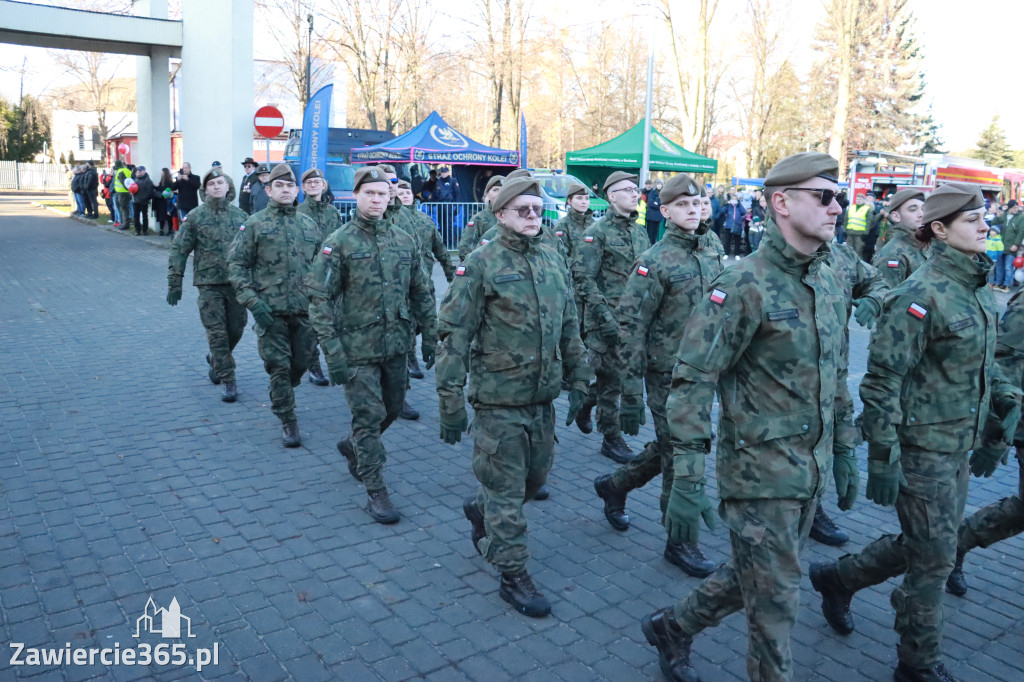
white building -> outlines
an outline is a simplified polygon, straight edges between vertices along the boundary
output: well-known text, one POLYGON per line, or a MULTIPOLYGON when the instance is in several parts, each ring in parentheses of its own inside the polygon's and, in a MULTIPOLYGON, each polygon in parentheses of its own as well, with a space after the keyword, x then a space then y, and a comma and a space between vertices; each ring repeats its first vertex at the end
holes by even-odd
MULTIPOLYGON (((99 165, 103 165, 105 142, 101 136, 96 112, 84 112, 58 109, 51 112, 52 145, 55 160, 63 155, 67 160, 72 153, 77 162, 92 160, 99 165)), ((114 136, 126 130, 137 130, 137 116, 135 112, 108 112, 106 114, 107 136, 114 136)))

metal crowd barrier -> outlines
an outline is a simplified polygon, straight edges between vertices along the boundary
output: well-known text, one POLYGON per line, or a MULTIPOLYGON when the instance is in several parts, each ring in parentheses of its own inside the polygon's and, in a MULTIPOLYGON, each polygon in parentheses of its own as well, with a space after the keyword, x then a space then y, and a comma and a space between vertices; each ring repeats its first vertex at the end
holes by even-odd
MULTIPOLYGON (((441 233, 443 242, 449 250, 456 250, 463 230, 471 217, 477 212, 483 208, 483 203, 473 202, 432 202, 419 204, 416 208, 431 217, 441 233)), ((341 214, 343 221, 351 220, 356 207, 355 202, 349 201, 335 200, 334 204, 341 214)))

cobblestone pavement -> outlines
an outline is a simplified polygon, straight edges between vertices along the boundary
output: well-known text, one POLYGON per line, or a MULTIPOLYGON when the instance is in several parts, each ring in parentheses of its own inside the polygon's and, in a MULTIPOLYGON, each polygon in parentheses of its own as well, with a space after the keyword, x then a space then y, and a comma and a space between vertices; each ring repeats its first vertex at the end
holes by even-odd
MULTIPOLYGON (((497 577, 472 548, 460 501, 475 488, 468 442, 452 448, 439 441, 433 373, 412 385, 410 401, 424 413, 418 422, 398 422, 386 433, 387 479, 404 519, 395 526, 378 526, 361 510, 366 494, 350 477, 333 443, 347 432, 349 413, 341 389, 302 384, 296 393, 303 448, 284 450, 279 425, 269 410, 266 377, 250 330, 237 349, 239 402, 225 405, 207 378, 206 345, 191 285, 178 308, 165 305, 166 239, 127 237, 32 208, 20 197, 0 197, 0 505, 0 678, 66 679, 439 680, 659 680, 657 658, 638 628, 639 617, 678 599, 697 583, 663 560, 656 482, 630 496, 631 530, 618 533, 605 523, 591 480, 614 466, 598 454, 599 436, 561 427, 550 500, 529 505, 531 573, 553 602, 553 616, 537 621, 512 613, 497 595, 497 577), (133 636, 149 599, 167 610, 175 598, 195 637, 161 640, 185 645, 188 657, 215 646, 219 662, 197 671, 195 665, 11 665, 12 642, 31 648, 134 648, 161 643, 156 634, 133 636)), ((1023 540, 1016 538, 968 556, 969 594, 963 600, 947 596, 946 650, 950 667, 963 680, 1024 680, 1023 540)), ((798 623, 792 633, 798 680, 890 680, 896 656, 888 584, 864 591, 855 602, 858 632, 844 639, 828 630, 806 577, 798 623)), ((695 664, 709 682, 745 679, 745 622, 739 613, 695 640, 695 664)), ((881 533, 899 531, 894 513, 861 500, 851 513, 838 513, 832 494, 825 505, 852 537, 847 549, 854 552, 881 533)), ((1016 489, 1017 467, 1010 464, 989 480, 972 479, 968 513, 1016 489)), ((722 528, 702 537, 707 554, 722 561, 728 556, 727 532, 722 528)), ((853 388, 863 372, 867 333, 853 329, 853 388)), ((804 561, 838 557, 847 551, 810 543, 804 561)), ((654 436, 649 420, 634 448, 654 436)), ((556 405, 563 419, 567 400, 556 405)))

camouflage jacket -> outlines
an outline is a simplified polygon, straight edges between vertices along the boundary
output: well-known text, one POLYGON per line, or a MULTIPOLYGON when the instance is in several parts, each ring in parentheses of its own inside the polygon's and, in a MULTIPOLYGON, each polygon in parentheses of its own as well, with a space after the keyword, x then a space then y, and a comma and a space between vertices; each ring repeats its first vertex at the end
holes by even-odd
POLYGON ((718 235, 712 230, 713 221, 708 220, 701 223, 701 228, 705 230, 703 236, 708 245, 706 248, 713 249, 717 254, 720 261, 725 255, 724 247, 718 235))
POLYGON ((383 218, 384 222, 401 230, 411 237, 416 244, 417 253, 420 253, 422 247, 420 238, 413 222, 413 217, 397 197, 394 197, 386 208, 383 218))
POLYGON ((432 277, 434 259, 440 264, 448 281, 452 281, 455 269, 448 251, 444 244, 436 224, 427 214, 411 207, 405 207, 410 216, 410 222, 419 237, 418 242, 421 249, 422 263, 426 275, 428 279, 432 277))
POLYGON ((690 479, 703 475, 711 428, 711 408, 716 389, 721 403, 717 463, 718 486, 721 500, 760 499, 808 499, 822 492, 830 479, 835 407, 845 316, 842 288, 832 268, 827 266, 828 246, 808 256, 788 245, 775 223, 768 220, 762 245, 750 256, 722 272, 688 320, 683 331, 667 407, 673 449, 675 476, 690 479))
POLYGON ((687 232, 667 221, 664 237, 640 256, 628 280, 619 304, 621 354, 624 367, 623 395, 642 395, 645 371, 670 372, 675 362, 675 357, 686 321, 697 304, 702 300, 711 282, 724 270, 716 252, 707 248, 701 228, 694 232, 687 232))
POLYGON ((307 282, 309 293, 309 316, 322 346, 326 348, 339 338, 350 366, 374 364, 408 352, 413 346, 415 320, 421 325, 425 344, 432 345, 436 336, 436 315, 434 299, 423 271, 413 238, 384 220, 369 220, 358 216, 328 236, 310 267, 307 282))
POLYGON ((497 218, 485 202, 485 207, 470 218, 463 229, 457 248, 460 262, 464 261, 467 257, 476 247, 482 235, 497 224, 497 218))
POLYGON ((227 175, 229 192, 224 199, 212 199, 201 192, 202 204, 190 212, 171 244, 169 250, 168 283, 170 288, 180 289, 189 254, 194 252, 193 261, 193 282, 194 286, 226 284, 230 281, 227 259, 229 248, 239 228, 248 217, 242 210, 230 204, 234 197, 234 184, 227 175))
POLYGON ((1014 386, 1007 384, 995 361, 997 309, 993 294, 985 284, 993 261, 985 254, 970 256, 933 239, 930 259, 888 295, 870 343, 867 371, 859 388, 864 407, 863 432, 870 445, 883 448, 898 442, 934 452, 963 454, 981 443, 993 388, 996 394, 1014 393, 1014 386))
POLYGON ((248 217, 238 230, 230 248, 228 259, 231 284, 235 287, 238 301, 250 309, 259 300, 265 302, 273 312, 283 315, 307 315, 308 303, 304 278, 320 242, 317 226, 310 218, 298 212, 294 205, 287 206, 271 201, 267 208, 248 217))
POLYGON ((571 207, 567 207, 567 213, 554 226, 554 232, 564 243, 566 253, 570 263, 575 257, 579 242, 583 239, 584 231, 594 223, 593 210, 589 209, 584 213, 580 213, 571 207))
MULTIPOLYGON (((999 326, 996 347, 996 361, 1007 382, 1024 390, 1024 300, 1023 289, 1018 289, 1011 298, 999 326)), ((1024 451, 1024 424, 1019 424, 1014 439, 1014 444, 1022 443, 1020 450, 1024 451)))
POLYGON ((307 195, 303 202, 298 206, 297 211, 302 214, 307 216, 317 225, 319 237, 318 247, 331 234, 342 225, 340 213, 334 205, 317 200, 313 200, 307 195))
POLYGON ((577 291, 585 307, 584 331, 588 334, 588 343, 598 339, 597 333, 590 340, 589 333, 601 327, 603 323, 617 320, 615 312, 634 263, 638 256, 651 246, 646 231, 635 223, 638 214, 635 210, 627 218, 610 209, 607 213, 587 228, 572 265, 572 270, 577 291))
POLYGON ((437 389, 444 411, 451 411, 462 403, 467 370, 470 383, 468 401, 475 407, 519 406, 550 402, 559 395, 563 372, 572 373, 574 387, 585 391, 593 374, 586 362, 567 273, 558 254, 542 243, 540 236, 524 237, 503 228, 498 238, 471 253, 460 267, 443 301, 439 316, 439 348, 436 373, 437 389))
POLYGON ((831 254, 828 261, 836 273, 842 287, 846 303, 847 323, 852 313, 854 300, 867 297, 872 299, 881 306, 890 288, 879 271, 859 257, 852 248, 846 244, 830 243, 831 254))
POLYGON ((871 264, 880 271, 883 278, 890 288, 894 288, 908 277, 925 263, 929 257, 928 245, 917 240, 913 230, 900 224, 894 224, 891 229, 889 238, 885 243, 876 253, 871 264))
MULTIPOLYGON (((551 227, 542 226, 539 235, 542 243, 553 250, 561 256, 563 266, 568 273, 569 265, 565 245, 551 227)), ((481 237, 478 244, 473 249, 479 248, 491 241, 496 239, 500 236, 502 229, 500 225, 496 225, 489 229, 481 237)))

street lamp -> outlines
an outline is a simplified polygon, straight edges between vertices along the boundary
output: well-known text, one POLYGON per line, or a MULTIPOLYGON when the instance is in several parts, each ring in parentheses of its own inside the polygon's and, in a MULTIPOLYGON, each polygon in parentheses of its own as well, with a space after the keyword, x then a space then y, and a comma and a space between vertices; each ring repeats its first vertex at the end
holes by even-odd
POLYGON ((311 95, 311 40, 312 36, 314 19, 313 14, 309 14, 307 18, 308 24, 307 62, 306 67, 306 102, 308 105, 311 95))

